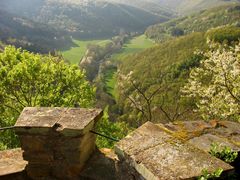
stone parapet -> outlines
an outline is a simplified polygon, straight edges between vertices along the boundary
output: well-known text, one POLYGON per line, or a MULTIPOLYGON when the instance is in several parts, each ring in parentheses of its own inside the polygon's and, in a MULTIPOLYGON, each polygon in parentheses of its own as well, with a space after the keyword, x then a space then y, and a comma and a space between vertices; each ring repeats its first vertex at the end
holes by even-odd
POLYGON ((195 179, 202 174, 202 170, 207 169, 211 173, 215 171, 221 167, 225 172, 234 170, 232 166, 214 157, 202 150, 197 148, 189 143, 180 136, 180 134, 174 134, 168 129, 162 126, 153 124, 148 122, 133 132, 118 143, 115 147, 115 151, 118 155, 119 159, 126 162, 130 166, 134 168, 144 179, 151 180, 162 180, 169 179, 167 180, 188 179, 195 179))
POLYGON ((26 171, 28 176, 33 179, 49 178, 66 179, 70 179, 77 178, 80 174, 83 167, 95 149, 95 145, 96 135, 95 135, 89 131, 95 128, 96 123, 102 116, 102 110, 98 109, 63 108, 25 108, 18 119, 15 125, 16 131, 19 137, 23 151, 23 156, 24 160, 28 161, 28 165, 26 167, 26 171))

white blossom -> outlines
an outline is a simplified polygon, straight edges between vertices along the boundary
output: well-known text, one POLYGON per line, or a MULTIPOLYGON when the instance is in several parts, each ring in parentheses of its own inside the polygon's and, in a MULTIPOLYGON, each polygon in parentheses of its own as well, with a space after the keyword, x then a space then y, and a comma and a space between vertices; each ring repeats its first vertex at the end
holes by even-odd
POLYGON ((198 112, 201 113, 203 118, 206 119, 216 118, 223 119, 232 119, 240 121, 240 56, 240 43, 233 48, 223 48, 215 50, 210 51, 204 54, 207 58, 201 62, 200 67, 192 69, 190 75, 188 82, 184 88, 182 89, 182 93, 186 96, 195 98, 197 101, 198 112))

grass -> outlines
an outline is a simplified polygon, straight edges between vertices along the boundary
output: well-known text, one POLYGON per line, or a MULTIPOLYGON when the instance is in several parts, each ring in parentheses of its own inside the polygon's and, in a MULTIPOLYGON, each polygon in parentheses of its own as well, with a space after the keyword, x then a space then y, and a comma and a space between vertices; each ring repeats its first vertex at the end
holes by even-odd
POLYGON ((125 44, 120 52, 117 53, 112 56, 112 59, 116 60, 120 60, 127 56, 127 55, 139 52, 147 48, 149 48, 155 45, 154 41, 153 41, 149 39, 144 35, 141 35, 134 38, 125 44))
MULTIPOLYGON (((79 40, 73 39, 73 41, 76 45, 76 47, 72 47, 68 50, 64 51, 62 51, 62 54, 65 59, 69 61, 73 64, 78 64, 85 53, 87 49, 87 45, 90 44, 97 44, 101 46, 103 46, 107 44, 111 40, 79 40)), ((114 60, 120 60, 126 56, 130 54, 139 52, 147 48, 149 48, 155 45, 155 44, 152 40, 148 39, 147 39, 145 35, 140 35, 127 42, 123 47, 121 51, 117 53, 112 55, 111 59, 114 60)), ((116 68, 112 68, 107 70, 104 74, 105 78, 104 79, 105 86, 107 90, 107 94, 108 93, 114 97, 116 97, 117 94, 115 86, 116 85, 117 77, 116 73, 117 69, 116 68)))
MULTIPOLYGON (((120 52, 117 53, 112 55, 111 59, 114 61, 120 61, 125 57, 128 55, 142 51, 145 49, 149 48, 154 46, 155 44, 152 40, 148 39, 147 39, 145 35, 141 35, 134 38, 125 44, 120 52)), ((117 69, 115 68, 116 69, 111 68, 105 72, 105 86, 107 90, 107 93, 111 95, 116 98, 117 96, 117 90, 115 86, 116 86, 117 78, 117 73, 116 75, 117 69)))
POLYGON ((117 68, 111 68, 107 70, 104 75, 104 81, 106 89, 106 92, 114 97, 116 97, 117 92, 116 91, 117 89, 115 87, 117 79, 117 68))
POLYGON ((76 45, 76 47, 71 47, 69 50, 63 51, 62 52, 63 57, 71 63, 74 64, 78 64, 84 55, 87 49, 87 45, 90 44, 97 44, 101 46, 103 46, 107 44, 111 40, 79 40, 73 39, 73 41, 76 45))

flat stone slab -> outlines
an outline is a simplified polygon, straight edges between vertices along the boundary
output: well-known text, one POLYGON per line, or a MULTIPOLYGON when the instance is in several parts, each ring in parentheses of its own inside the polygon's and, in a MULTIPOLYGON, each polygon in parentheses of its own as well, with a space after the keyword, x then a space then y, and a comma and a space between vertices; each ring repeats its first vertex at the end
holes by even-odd
POLYGON ((204 134, 204 135, 190 139, 188 142, 193 145, 207 152, 209 152, 211 148, 211 145, 215 143, 219 144, 220 148, 223 148, 225 146, 229 147, 234 151, 240 152, 240 147, 228 141, 228 140, 218 136, 210 134, 204 134))
POLYGON ((159 124, 157 125, 166 131, 169 131, 173 136, 181 138, 187 141, 198 148, 203 150, 207 152, 209 152, 212 143, 216 143, 223 147, 227 146, 236 151, 240 152, 240 123, 236 122, 228 121, 218 121, 215 120, 207 122, 201 121, 188 121, 176 122, 165 124, 159 124))
POLYGON ((160 127, 149 122, 140 127, 118 143, 115 147, 115 151, 118 155, 120 159, 126 160, 132 166, 146 179, 152 180, 163 179, 173 180, 178 179, 189 179, 197 177, 201 175, 203 169, 207 169, 209 172, 213 172, 219 168, 221 168, 225 171, 232 170, 233 167, 203 151, 182 140, 177 138, 170 133, 165 131, 160 127))
POLYGON ((64 133, 68 133, 68 131, 73 131, 75 130, 82 133, 83 134, 91 129, 92 125, 99 119, 102 117, 102 110, 100 109, 94 109, 72 108, 62 108, 54 107, 56 108, 40 107, 28 107, 23 110, 16 123, 15 126, 18 130, 22 128, 22 131, 25 127, 25 129, 30 128, 52 128, 56 126, 58 130, 58 131, 62 131, 64 133))
POLYGON ((23 171, 24 171, 26 164, 27 166, 27 161, 24 161, 22 155, 23 152, 22 151, 19 147, 18 149, 14 149, 10 150, 0 151, 0 180, 2 176, 4 176, 12 174, 19 173, 23 171))

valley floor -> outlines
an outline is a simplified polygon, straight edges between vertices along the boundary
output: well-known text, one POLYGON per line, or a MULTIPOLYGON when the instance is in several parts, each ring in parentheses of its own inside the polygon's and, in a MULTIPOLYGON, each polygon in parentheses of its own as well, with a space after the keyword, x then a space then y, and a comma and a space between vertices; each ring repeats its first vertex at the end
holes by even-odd
MULTIPOLYGON (((144 50, 145 49, 152 47, 155 45, 155 42, 149 39, 144 35, 140 35, 140 36, 135 37, 127 42, 127 43, 123 45, 123 47, 121 51, 112 55, 111 57, 111 61, 116 62, 120 62, 124 60, 124 58, 131 54, 137 53, 144 50)), ((116 85, 117 76, 116 75, 117 71, 117 67, 116 69, 109 69, 109 70, 105 72, 105 77, 106 77, 104 82, 106 86, 107 92, 109 94, 116 98, 117 94, 116 85)))
MULTIPOLYGON (((113 62, 120 62, 127 56, 134 53, 137 53, 144 50, 145 49, 155 46, 155 42, 149 39, 144 35, 140 35, 133 38, 128 41, 123 45, 122 50, 117 53, 111 54, 113 55, 109 59, 113 62)), ((102 46, 106 45, 106 44, 112 40, 108 39, 104 39, 98 40, 100 39, 92 40, 79 40, 73 39, 73 42, 77 45, 66 50, 61 52, 64 58, 73 64, 78 64, 86 52, 88 44, 94 44, 102 46)), ((116 77, 117 68, 111 68, 104 72, 104 83, 107 90, 107 93, 115 97, 117 96, 116 87, 115 89, 116 84, 116 80, 117 76, 116 77)))
POLYGON ((78 64, 84 55, 87 49, 87 46, 90 44, 96 44, 102 46, 103 46, 109 42, 111 41, 109 39, 105 39, 89 40, 81 40, 73 39, 73 42, 77 45, 73 47, 72 47, 67 50, 65 50, 61 52, 64 58, 70 62, 70 63, 74 64, 78 64))

